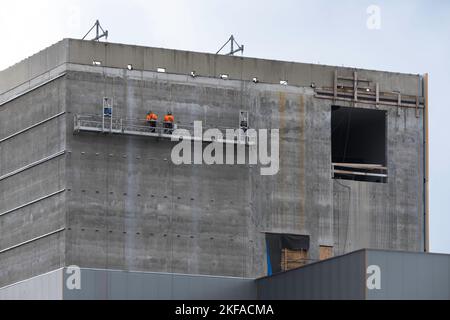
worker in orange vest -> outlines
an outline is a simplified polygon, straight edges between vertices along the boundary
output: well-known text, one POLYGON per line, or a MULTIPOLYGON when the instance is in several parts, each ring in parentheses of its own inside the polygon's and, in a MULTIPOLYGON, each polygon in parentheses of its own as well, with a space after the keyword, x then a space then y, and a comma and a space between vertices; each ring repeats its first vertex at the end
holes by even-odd
POLYGON ((151 128, 150 132, 155 132, 156 130, 156 128, 158 117, 153 111, 150 111, 147 113, 146 120, 151 128))
POLYGON ((164 117, 164 127, 166 128, 165 133, 169 133, 170 135, 173 131, 174 123, 174 117, 170 111, 168 111, 166 115, 164 117))

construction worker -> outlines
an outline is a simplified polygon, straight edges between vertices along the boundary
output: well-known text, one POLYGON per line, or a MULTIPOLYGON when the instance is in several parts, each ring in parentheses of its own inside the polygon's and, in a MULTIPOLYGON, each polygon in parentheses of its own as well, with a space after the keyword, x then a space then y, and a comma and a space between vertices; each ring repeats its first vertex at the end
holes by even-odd
POLYGON ((165 133, 172 134, 174 125, 174 117, 171 112, 172 111, 168 111, 166 115, 164 117, 164 128, 166 128, 165 133))
POLYGON ((247 117, 248 119, 248 113, 246 112, 241 111, 240 114, 240 129, 243 130, 243 131, 245 134, 248 128, 248 122, 247 117))
POLYGON ((154 133, 156 130, 157 123, 158 117, 153 111, 150 111, 147 113, 146 120, 151 128, 150 131, 154 133))
POLYGON ((243 131, 245 134, 248 129, 248 123, 245 119, 240 122, 240 127, 243 131))

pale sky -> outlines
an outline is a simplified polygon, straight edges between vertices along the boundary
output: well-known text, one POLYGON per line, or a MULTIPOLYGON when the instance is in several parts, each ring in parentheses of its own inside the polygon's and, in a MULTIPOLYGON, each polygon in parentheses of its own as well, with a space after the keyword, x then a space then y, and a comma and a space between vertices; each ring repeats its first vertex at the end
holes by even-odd
POLYGON ((163 1, 135 0, 124 1, 46 0, 3 0, 0 5, 0 71, 64 38, 81 38, 98 18, 110 34, 109 41, 114 42, 215 53, 232 33, 239 43, 245 44, 245 56, 313 63, 412 73, 430 73, 430 175, 431 251, 450 253, 450 102, 445 100, 450 84, 450 0, 416 1, 408 0, 386 1, 343 0, 301 1, 226 0, 220 1, 209 0, 163 1), (380 29, 371 30, 366 26, 369 15, 366 11, 371 4, 380 7, 380 29))

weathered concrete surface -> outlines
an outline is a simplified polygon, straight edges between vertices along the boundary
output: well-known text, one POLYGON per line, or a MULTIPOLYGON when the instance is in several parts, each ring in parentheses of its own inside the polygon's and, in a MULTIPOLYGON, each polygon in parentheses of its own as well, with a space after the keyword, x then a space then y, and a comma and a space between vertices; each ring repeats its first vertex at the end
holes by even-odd
MULTIPOLYGON (((50 47, 7 69, 0 72, 0 94, 65 63, 71 63, 85 65, 92 65, 94 60, 101 62, 102 66, 123 69, 130 63, 136 70, 156 71, 158 67, 164 67, 169 73, 186 75, 195 70, 197 74, 201 76, 217 78, 222 73, 228 74, 231 79, 250 81, 256 76, 261 82, 276 84, 281 80, 287 80, 291 86, 308 87, 313 83, 329 87, 333 86, 333 74, 336 67, 323 65, 281 61, 242 57, 227 56, 214 54, 157 48, 69 39, 65 39, 50 47)), ((380 91, 398 91, 403 94, 416 95, 418 87, 418 75, 350 68, 346 67, 338 67, 341 76, 352 77, 353 71, 357 71, 360 79, 369 79, 375 82, 380 82, 380 91)))
POLYGON ((0 285, 4 285, 43 273, 64 265, 64 237, 61 232, 27 243, 23 243, 65 227, 65 193, 59 193, 32 204, 32 202, 65 188, 65 155, 53 158, 40 164, 26 169, 27 165, 65 150, 66 121, 64 116, 59 117, 16 135, 16 133, 65 110, 65 82, 60 79, 14 100, 0 107, 0 253, 0 285), (8 176, 6 175, 17 170, 15 174, 8 176))
POLYGON ((68 129, 67 142, 71 152, 68 158, 68 222, 67 263, 88 267, 178 272, 252 277, 265 274, 265 232, 286 232, 311 235, 312 244, 311 258, 318 259, 318 244, 333 244, 330 157, 330 129, 326 126, 313 127, 315 123, 329 122, 330 113, 328 104, 319 102, 314 106, 310 91, 299 88, 288 88, 281 86, 228 83, 225 87, 204 79, 202 84, 173 82, 167 80, 151 79, 141 82, 121 77, 112 78, 97 74, 76 72, 67 74, 68 102, 71 113, 96 113, 99 108, 98 96, 113 94, 115 98, 115 115, 141 118, 149 108, 160 114, 170 108, 183 123, 190 123, 197 119, 206 119, 207 125, 215 127, 235 127, 239 121, 239 110, 249 110, 254 128, 281 128, 281 171, 274 177, 260 176, 259 167, 239 166, 174 165, 169 158, 173 143, 148 139, 86 134, 73 135, 68 129))
MULTIPOLYGON (((14 98, 28 86, 17 80, 5 80, 7 73, 1 71, 2 89, 20 88, 0 93, 0 102, 10 100, 0 106, 0 140, 64 110, 68 113, 0 143, 0 170, 3 175, 62 150, 67 150, 66 154, 0 181, 1 195, 0 213, 60 190, 64 192, 0 217, 0 286, 64 266, 75 264, 79 267, 249 277, 266 275, 265 231, 310 235, 310 259, 319 259, 319 245, 333 246, 335 255, 365 247, 423 251, 423 116, 415 117, 415 111, 382 106, 387 112, 388 180, 386 184, 332 180, 331 175, 331 100, 316 99, 310 85, 327 86, 332 83, 335 67, 321 66, 184 52, 171 50, 65 40, 58 47, 61 52, 55 54, 68 63, 46 72, 60 77, 20 97, 14 98), (260 176, 260 166, 241 165, 237 166, 174 165, 169 157, 174 143, 155 139, 82 133, 73 135, 73 117, 75 113, 100 114, 103 96, 114 97, 114 115, 141 120, 150 108, 161 116, 171 108, 179 123, 186 125, 201 119, 207 127, 238 127, 240 109, 249 111, 251 128, 280 128, 280 172, 274 176, 260 176), (11 249, 15 245, 62 228, 66 230, 11 249), (141 62, 147 71, 123 69, 130 62, 138 70, 141 62), (217 74, 224 72, 235 80, 217 80, 217 74), (167 67, 168 74, 151 72, 159 66, 167 67), (105 67, 92 67, 92 59, 100 59, 105 67), (187 75, 192 70, 207 77, 192 78, 187 75), (263 83, 255 84, 247 80, 257 75, 263 83), (292 86, 275 84, 286 78, 292 86)), ((417 94, 419 76, 358 70, 361 76, 379 82, 383 90, 398 90, 406 94, 417 94)), ((340 102, 339 105, 376 108, 370 105, 340 102)), ((343 75, 354 70, 338 68, 343 75)), ((53 56, 53 49, 40 54, 53 56)))
POLYGON ((0 72, 0 94, 1 94, 35 78, 50 73, 51 70, 67 62, 69 41, 66 39, 55 44, 8 68, 0 72))
POLYGON ((101 267, 254 277, 265 273, 265 243, 263 231, 311 235, 310 259, 318 259, 318 245, 333 245, 336 255, 364 247, 422 250, 423 244, 422 225, 420 147, 422 139, 422 124, 412 110, 403 111, 399 118, 396 110, 388 109, 388 164, 390 176, 387 184, 360 182, 332 181, 330 169, 330 102, 313 98, 311 89, 287 88, 283 86, 209 80, 180 82, 168 75, 156 76, 138 81, 129 78, 127 71, 115 76, 102 73, 73 72, 68 74, 68 105, 73 113, 96 113, 102 96, 115 96, 115 115, 138 119, 150 109, 162 115, 169 107, 184 124, 205 118, 207 124, 214 127, 228 127, 237 124, 240 109, 250 111, 252 126, 256 128, 280 128, 280 172, 274 177, 260 176, 258 167, 240 166, 174 166, 170 160, 171 143, 146 139, 88 134, 72 135, 68 129, 67 142, 72 153, 68 162, 68 183, 72 189, 69 198, 69 224, 75 228, 69 232, 67 259, 72 263, 79 263, 87 267, 101 267), (85 248, 91 245, 97 254, 92 254, 85 248), (340 184, 350 184, 350 200, 347 189, 340 184))
POLYGON ((335 243, 342 250, 334 253, 339 254, 364 248, 397 249, 415 251, 424 251, 423 220, 423 183, 424 179, 423 168, 423 127, 422 116, 416 118, 414 109, 402 109, 399 116, 394 108, 389 108, 387 119, 387 154, 388 184, 366 183, 345 180, 333 180, 333 206, 335 243))

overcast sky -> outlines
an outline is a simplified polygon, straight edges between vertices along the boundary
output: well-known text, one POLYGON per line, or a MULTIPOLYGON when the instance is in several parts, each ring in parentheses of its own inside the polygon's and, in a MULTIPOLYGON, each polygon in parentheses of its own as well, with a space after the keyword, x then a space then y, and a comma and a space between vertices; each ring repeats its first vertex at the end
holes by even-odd
POLYGON ((398 0, 394 1, 331 1, 301 1, 225 0, 151 1, 147 0, 109 1, 6 0, 1 2, 0 13, 0 70, 21 60, 64 38, 81 38, 98 18, 111 34, 108 41, 197 51, 214 52, 233 34, 239 42, 245 44, 245 56, 314 63, 413 73, 430 73, 430 172, 431 250, 437 252, 450 252, 450 104, 445 97, 450 88, 450 1, 441 0, 427 1, 398 0), (369 29, 367 7, 377 5, 380 9, 380 29, 369 29))

